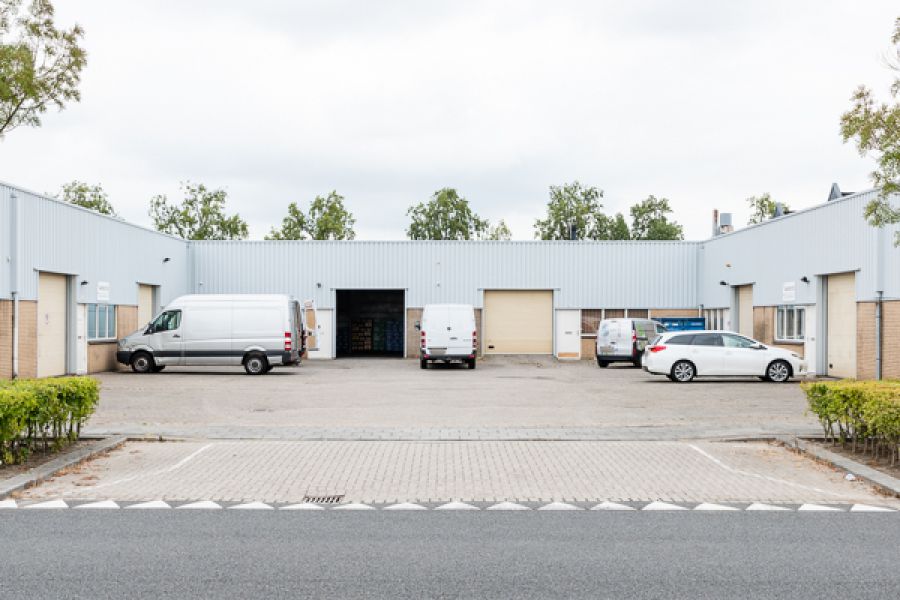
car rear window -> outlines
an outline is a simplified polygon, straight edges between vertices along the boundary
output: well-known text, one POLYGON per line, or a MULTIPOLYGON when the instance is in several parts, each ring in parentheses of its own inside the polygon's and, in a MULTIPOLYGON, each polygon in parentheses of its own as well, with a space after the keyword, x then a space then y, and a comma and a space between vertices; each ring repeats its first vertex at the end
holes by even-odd
POLYGON ((720 334, 714 334, 695 334, 691 345, 704 346, 723 346, 722 337, 720 334))
POLYGON ((694 335, 686 334, 682 335, 676 335, 670 338, 666 342, 666 344, 677 345, 691 345, 694 335))

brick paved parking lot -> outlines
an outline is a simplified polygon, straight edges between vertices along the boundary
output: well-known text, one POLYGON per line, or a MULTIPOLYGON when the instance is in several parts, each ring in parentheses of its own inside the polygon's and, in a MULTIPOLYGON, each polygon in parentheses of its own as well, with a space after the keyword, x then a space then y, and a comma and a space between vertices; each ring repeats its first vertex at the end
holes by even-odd
POLYGON ((190 437, 289 439, 525 439, 672 439, 818 432, 817 422, 805 413, 805 400, 797 384, 769 384, 754 379, 704 380, 681 386, 632 368, 618 367, 599 369, 593 362, 560 363, 548 358, 485 358, 474 372, 456 367, 419 370, 417 360, 364 360, 308 361, 300 368, 275 370, 267 376, 249 377, 240 369, 168 369, 162 373, 142 376, 127 372, 98 374, 103 389, 100 408, 87 427, 87 433, 122 433, 190 437))
POLYGON ((366 442, 206 441, 198 442, 134 442, 25 493, 26 500, 52 498, 130 501, 163 499, 168 500, 258 501, 276 503, 301 502, 305 496, 344 495, 344 502, 388 503, 392 502, 495 501, 619 501, 825 503, 863 503, 898 507, 899 503, 875 494, 865 483, 844 481, 841 474, 782 448, 764 443, 666 442, 366 442))

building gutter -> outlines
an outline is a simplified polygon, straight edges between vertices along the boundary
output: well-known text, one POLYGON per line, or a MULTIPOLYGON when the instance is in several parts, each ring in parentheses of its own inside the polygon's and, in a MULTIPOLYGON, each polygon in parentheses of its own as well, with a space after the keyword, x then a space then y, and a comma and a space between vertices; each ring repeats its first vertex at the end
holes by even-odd
POLYGON ((12 332, 12 379, 18 378, 19 372, 19 325, 20 321, 19 310, 20 281, 19 274, 19 262, 20 258, 19 245, 21 225, 18 195, 13 191, 10 197, 11 201, 10 206, 11 213, 10 217, 10 273, 11 295, 13 303, 12 332))
POLYGON ((877 297, 875 307, 875 377, 878 381, 882 379, 882 313, 883 291, 876 291, 877 297))

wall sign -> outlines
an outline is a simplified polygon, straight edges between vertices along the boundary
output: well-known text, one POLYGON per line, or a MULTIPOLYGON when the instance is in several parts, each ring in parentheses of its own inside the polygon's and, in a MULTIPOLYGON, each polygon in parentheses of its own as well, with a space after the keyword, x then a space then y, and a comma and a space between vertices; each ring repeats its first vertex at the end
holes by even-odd
POLYGON ((110 283, 101 281, 97 283, 96 299, 98 303, 108 303, 110 299, 110 283))
POLYGON ((796 299, 796 287, 795 282, 786 282, 783 284, 782 297, 782 302, 794 302, 796 299))

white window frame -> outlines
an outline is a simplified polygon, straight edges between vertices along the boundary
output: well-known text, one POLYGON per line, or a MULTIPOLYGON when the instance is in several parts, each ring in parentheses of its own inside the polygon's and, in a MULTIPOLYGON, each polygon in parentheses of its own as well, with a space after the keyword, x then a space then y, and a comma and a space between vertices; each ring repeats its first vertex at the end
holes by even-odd
POLYGON ((113 341, 117 340, 117 332, 116 334, 117 321, 116 306, 105 304, 86 304, 86 318, 87 340, 90 342, 96 342, 113 341), (101 312, 105 317, 105 323, 103 329, 100 328, 101 322, 101 312), (91 332, 91 315, 94 314, 94 324, 95 330, 91 332), (100 336, 99 333, 104 333, 104 336, 100 336))
POLYGON ((806 330, 805 315, 806 307, 798 305, 783 305, 776 307, 775 318, 775 333, 774 338, 776 342, 791 343, 801 343, 805 342, 805 334, 806 330), (793 325, 790 331, 785 331, 787 321, 787 317, 789 313, 793 314, 793 325))

